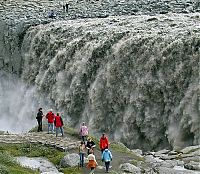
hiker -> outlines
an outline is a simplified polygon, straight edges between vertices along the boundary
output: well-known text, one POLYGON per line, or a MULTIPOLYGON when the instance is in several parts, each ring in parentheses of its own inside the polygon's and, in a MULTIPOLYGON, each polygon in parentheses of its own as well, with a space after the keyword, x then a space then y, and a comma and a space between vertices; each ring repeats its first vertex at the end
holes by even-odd
POLYGON ((64 4, 63 5, 63 11, 67 13, 68 13, 69 5, 68 3, 64 4))
POLYGON ((88 156, 91 149, 92 150, 93 150, 94 153, 94 147, 96 146, 94 141, 93 141, 91 137, 87 137, 89 138, 86 140, 88 140, 86 146, 86 147, 88 151, 88 156))
POLYGON ((55 18, 56 16, 55 12, 53 11, 55 10, 51 10, 49 13, 48 17, 51 18, 55 18))
POLYGON ((79 133, 82 138, 82 141, 85 142, 86 138, 88 135, 88 129, 86 125, 85 126, 85 122, 83 122, 81 127, 80 128, 79 133))
POLYGON ((112 160, 112 155, 111 151, 107 148, 103 151, 102 155, 101 160, 102 158, 102 162, 105 162, 106 171, 104 172, 108 173, 108 168, 109 170, 110 163, 112 160))
POLYGON ((38 132, 43 131, 42 128, 42 121, 44 114, 43 116, 42 108, 39 108, 38 111, 36 118, 38 123, 38 131, 37 129, 38 132))
POLYGON ((84 156, 86 153, 86 147, 84 142, 82 140, 79 146, 79 150, 80 162, 80 167, 83 167, 84 163, 84 156))
POLYGON ((65 5, 65 10, 68 14, 69 7, 69 4, 67 2, 65 5))
POLYGON ((55 116, 53 112, 52 111, 54 110, 50 109, 48 113, 46 114, 46 118, 48 121, 48 134, 49 134, 51 130, 51 133, 54 133, 54 122, 55 116))
POLYGON ((64 123, 63 125, 63 121, 62 118, 59 113, 57 113, 57 115, 55 117, 55 121, 54 122, 56 129, 56 138, 58 135, 59 128, 62 135, 62 138, 64 136, 63 127, 64 123))
POLYGON ((89 150, 91 151, 88 153, 90 153, 87 158, 88 158, 88 162, 87 167, 91 169, 91 170, 90 174, 94 174, 95 169, 98 164, 96 161, 95 156, 93 153, 93 150, 89 150))
POLYGON ((109 148, 109 144, 108 139, 105 134, 106 133, 103 133, 100 139, 100 147, 102 154, 104 150, 109 148))

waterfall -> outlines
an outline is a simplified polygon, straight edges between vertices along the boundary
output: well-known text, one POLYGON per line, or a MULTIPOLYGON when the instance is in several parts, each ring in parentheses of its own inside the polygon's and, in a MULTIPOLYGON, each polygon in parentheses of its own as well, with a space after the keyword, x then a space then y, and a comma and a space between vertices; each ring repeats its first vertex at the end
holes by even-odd
POLYGON ((57 109, 62 109, 70 117, 72 125, 76 126, 83 120, 88 122, 91 132, 96 133, 106 132, 116 140, 121 141, 130 147, 140 147, 144 149, 158 149, 166 147, 180 147, 200 143, 199 128, 199 58, 200 54, 199 50, 200 38, 199 28, 198 24, 194 22, 194 16, 165 15, 161 15, 156 17, 140 16, 136 17, 112 17, 104 19, 85 19, 73 21, 54 22, 47 25, 40 25, 29 29, 26 34, 23 41, 22 48, 23 66, 22 77, 27 84, 36 84, 37 90, 41 93, 47 93, 49 98, 53 100, 57 109))
POLYGON ((35 89, 33 88, 26 88, 26 85, 22 83, 22 82, 19 78, 12 74, 8 74, 4 72, 1 72, 0 75, 0 109, 1 113, 0 122, 0 129, 4 131, 13 132, 18 132, 18 133, 27 131, 31 129, 35 124, 36 126, 35 116, 37 111, 36 108, 37 105, 35 101, 36 101, 35 96, 35 89))
MULTIPOLYGON (((9 115, 11 124, 4 129, 14 129, 21 127, 21 121, 25 119, 24 123, 30 123, 17 131, 23 131, 35 123, 35 113, 39 106, 48 108, 52 106, 59 111, 63 111, 65 120, 71 125, 77 127, 83 120, 87 123, 92 134, 98 135, 104 132, 117 141, 121 141, 130 148, 141 148, 145 150, 156 150, 164 148, 189 146, 200 143, 200 120, 199 83, 200 31, 198 14, 164 14, 166 15, 148 16, 144 15, 136 16, 126 16, 110 17, 103 19, 82 19, 62 21, 56 21, 27 28, 24 32, 17 55, 20 59, 11 54, 13 61, 19 60, 17 69, 20 73, 18 79, 11 74, 5 78, 1 75, 0 82, 1 112, 5 113, 1 117, 2 128, 9 115)), ((4 58, 3 63, 11 60, 4 58)), ((15 70, 15 64, 11 61, 13 68, 15 70)), ((13 43, 18 43, 16 37, 13 43)))

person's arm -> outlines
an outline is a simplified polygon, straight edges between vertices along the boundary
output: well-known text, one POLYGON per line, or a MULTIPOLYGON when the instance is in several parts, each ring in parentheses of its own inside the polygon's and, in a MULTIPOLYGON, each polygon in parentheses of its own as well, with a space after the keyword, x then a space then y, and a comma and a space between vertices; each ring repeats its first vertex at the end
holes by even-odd
POLYGON ((112 162, 112 153, 110 151, 109 154, 109 155, 112 162))
POLYGON ((90 150, 89 145, 87 141, 86 147, 88 150, 89 148, 90 150))
POLYGON ((100 143, 99 146, 101 150, 102 148, 102 139, 100 137, 100 143))
POLYGON ((93 140, 92 148, 96 147, 96 146, 93 140))
POLYGON ((62 126, 64 125, 63 122, 62 117, 60 117, 60 119, 62 126))
POLYGON ((106 142, 109 149, 109 144, 108 139, 106 136, 106 142))

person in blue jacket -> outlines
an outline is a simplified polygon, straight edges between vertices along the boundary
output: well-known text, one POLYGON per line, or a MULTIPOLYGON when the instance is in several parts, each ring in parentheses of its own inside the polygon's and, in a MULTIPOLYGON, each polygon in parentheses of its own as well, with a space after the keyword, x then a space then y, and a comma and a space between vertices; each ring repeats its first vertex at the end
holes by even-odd
POLYGON ((112 155, 111 151, 107 148, 103 151, 102 156, 102 162, 105 162, 106 172, 107 174, 108 172, 108 170, 110 165, 110 161, 112 161, 112 155))

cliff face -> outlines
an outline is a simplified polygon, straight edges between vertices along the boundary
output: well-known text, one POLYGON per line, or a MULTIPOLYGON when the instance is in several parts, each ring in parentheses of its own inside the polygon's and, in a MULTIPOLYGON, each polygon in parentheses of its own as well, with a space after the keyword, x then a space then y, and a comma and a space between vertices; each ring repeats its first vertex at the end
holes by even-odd
MULTIPOLYGON (((96 133, 104 131, 117 140, 121 141, 130 147, 148 149, 159 149, 165 147, 181 147, 200 143, 200 125, 199 80, 199 59, 200 55, 199 48, 200 42, 199 13, 183 14, 171 14, 146 15, 134 16, 124 16, 88 19, 64 20, 52 20, 40 16, 39 21, 36 16, 30 20, 20 20, 13 26, 7 25, 10 20, 0 19, 4 30, 1 30, 1 66, 3 70, 18 74, 23 81, 30 86, 35 85, 40 96, 36 99, 42 102, 44 98, 53 102, 56 109, 64 111, 71 124, 75 126, 83 120, 88 122, 91 132, 96 133)), ((68 16, 59 15, 64 19, 71 18, 68 16)))

